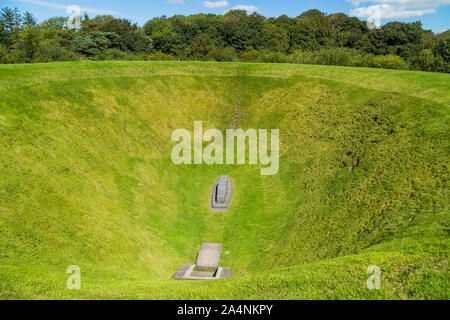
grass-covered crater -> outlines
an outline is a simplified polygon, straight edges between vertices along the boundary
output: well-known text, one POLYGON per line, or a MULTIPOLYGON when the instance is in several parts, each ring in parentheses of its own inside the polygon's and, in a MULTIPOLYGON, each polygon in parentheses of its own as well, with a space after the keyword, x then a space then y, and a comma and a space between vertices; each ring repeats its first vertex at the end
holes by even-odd
POLYGON ((130 62, 87 62, 0 66, 0 298, 210 298, 217 299, 250 298, 340 298, 448 298, 448 186, 450 78, 445 74, 317 66, 224 63, 130 62), (171 133, 178 128, 192 129, 196 120, 202 120, 204 128, 275 128, 280 130, 280 169, 276 176, 262 176, 256 165, 174 165, 171 160, 171 133), (201 282, 178 282, 169 279, 181 264, 194 261, 201 242, 220 242, 229 254, 222 256, 221 265, 233 268, 233 279, 201 282), (222 174, 232 177, 234 194, 228 213, 209 212, 210 191, 216 177, 222 174), (382 288, 371 291, 365 287, 370 264, 382 269, 382 288), (77 265, 81 268, 82 290, 67 290, 68 265, 77 265))

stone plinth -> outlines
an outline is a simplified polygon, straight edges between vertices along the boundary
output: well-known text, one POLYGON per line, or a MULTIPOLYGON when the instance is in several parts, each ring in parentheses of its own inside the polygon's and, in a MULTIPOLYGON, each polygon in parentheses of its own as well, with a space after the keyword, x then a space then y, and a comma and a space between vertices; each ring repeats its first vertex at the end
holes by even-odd
POLYGON ((212 190, 210 202, 210 211, 217 211, 224 212, 228 211, 231 200, 233 194, 232 179, 224 175, 218 178, 217 178, 212 190))

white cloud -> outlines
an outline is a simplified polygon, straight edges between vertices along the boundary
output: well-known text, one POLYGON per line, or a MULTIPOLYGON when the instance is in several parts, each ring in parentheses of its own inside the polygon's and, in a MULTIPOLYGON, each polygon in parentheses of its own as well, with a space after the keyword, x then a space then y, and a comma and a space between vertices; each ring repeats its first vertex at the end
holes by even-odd
POLYGON ((231 10, 243 10, 247 11, 248 14, 253 13, 257 11, 258 9, 258 7, 251 5, 237 5, 230 9, 231 10))
POLYGON ((431 7, 435 8, 441 6, 450 5, 450 0, 347 0, 347 2, 351 2, 354 6, 358 6, 363 3, 371 3, 388 4, 392 5, 401 6, 411 9, 431 7))
POLYGON ((450 5, 450 0, 346 0, 347 2, 351 2, 353 5, 358 7, 350 11, 349 15, 368 20, 378 26, 381 24, 381 20, 405 19, 412 17, 419 17, 428 14, 435 13, 437 8, 443 6, 450 5), (366 4, 366 3, 371 5, 359 7, 361 4, 366 4))
MULTIPOLYGON (((70 7, 69 6, 61 4, 42 1, 36 0, 12 0, 15 2, 29 3, 54 9, 65 10, 70 7)), ((84 8, 80 7, 81 11, 89 13, 101 14, 110 15, 121 15, 120 13, 112 11, 90 8, 84 8)))
MULTIPOLYGON (((67 10, 72 7, 70 6, 57 3, 49 2, 48 2, 37 0, 13 0, 11 1, 16 2, 27 3, 59 10, 64 10, 67 14, 67 10)), ((119 12, 112 11, 92 8, 83 7, 79 7, 80 11, 82 12, 95 14, 100 15, 110 15, 117 16, 126 17, 139 20, 143 20, 143 18, 124 15, 119 12)))
POLYGON ((50 3, 42 1, 28 0, 12 0, 15 2, 29 3, 54 9, 66 10, 68 6, 60 4, 54 3, 50 3))
POLYGON ((203 6, 207 8, 218 8, 227 7, 229 5, 228 1, 224 0, 220 1, 214 1, 216 2, 209 1, 205 1, 203 2, 203 6))
POLYGON ((358 17, 367 19, 372 17, 382 19, 397 19, 413 17, 421 16, 426 14, 435 13, 436 9, 435 8, 421 9, 409 9, 401 7, 398 7, 387 4, 381 4, 379 5, 374 5, 367 7, 363 7, 355 9, 350 11, 350 15, 358 17))

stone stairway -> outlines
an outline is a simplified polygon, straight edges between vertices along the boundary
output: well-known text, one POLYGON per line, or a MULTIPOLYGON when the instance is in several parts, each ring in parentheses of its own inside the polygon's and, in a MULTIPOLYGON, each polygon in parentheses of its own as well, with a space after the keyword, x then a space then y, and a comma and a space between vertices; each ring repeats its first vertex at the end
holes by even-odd
POLYGON ((218 243, 202 243, 200 250, 197 255, 197 259, 195 264, 185 264, 178 269, 172 277, 175 280, 209 280, 221 278, 231 278, 232 274, 231 269, 219 267, 222 248, 222 244, 218 243))
MULTIPOLYGON (((190 263, 182 265, 171 278, 175 280, 208 280, 222 278, 231 278, 232 273, 230 268, 223 268, 219 266, 221 257, 222 247, 222 243, 202 243, 201 247, 197 255, 196 263, 194 264, 190 263)), ((225 212, 228 210, 233 192, 232 183, 231 178, 224 175, 216 179, 211 195, 210 206, 210 211, 220 211, 225 212)))

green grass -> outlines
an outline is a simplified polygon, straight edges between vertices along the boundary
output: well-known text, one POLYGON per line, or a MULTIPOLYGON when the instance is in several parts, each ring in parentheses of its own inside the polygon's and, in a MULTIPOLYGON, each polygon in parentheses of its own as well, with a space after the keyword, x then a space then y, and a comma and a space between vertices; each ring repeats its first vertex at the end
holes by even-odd
POLYGON ((449 134, 450 76, 445 74, 337 67, 264 64, 170 62, 85 62, 0 66, 0 299, 207 299, 449 299, 448 257, 449 253, 449 134), (232 126, 236 104, 241 102, 237 126, 241 128, 280 128, 280 172, 274 176, 261 176, 258 166, 177 166, 171 163, 171 132, 179 127, 193 130, 194 120, 203 120, 203 128, 227 129, 232 126), (224 243, 221 266, 233 268, 233 278, 215 281, 193 282, 174 281, 169 279, 180 265, 194 261, 202 241, 224 243), (214 179, 223 173, 233 177, 234 195, 229 213, 209 212, 209 196, 214 179), (68 290, 66 269, 70 264, 81 267, 82 290, 68 290), (370 264, 381 267, 381 290, 366 290, 367 268, 370 264), (361 163, 353 170, 348 169, 358 157, 361 163))

